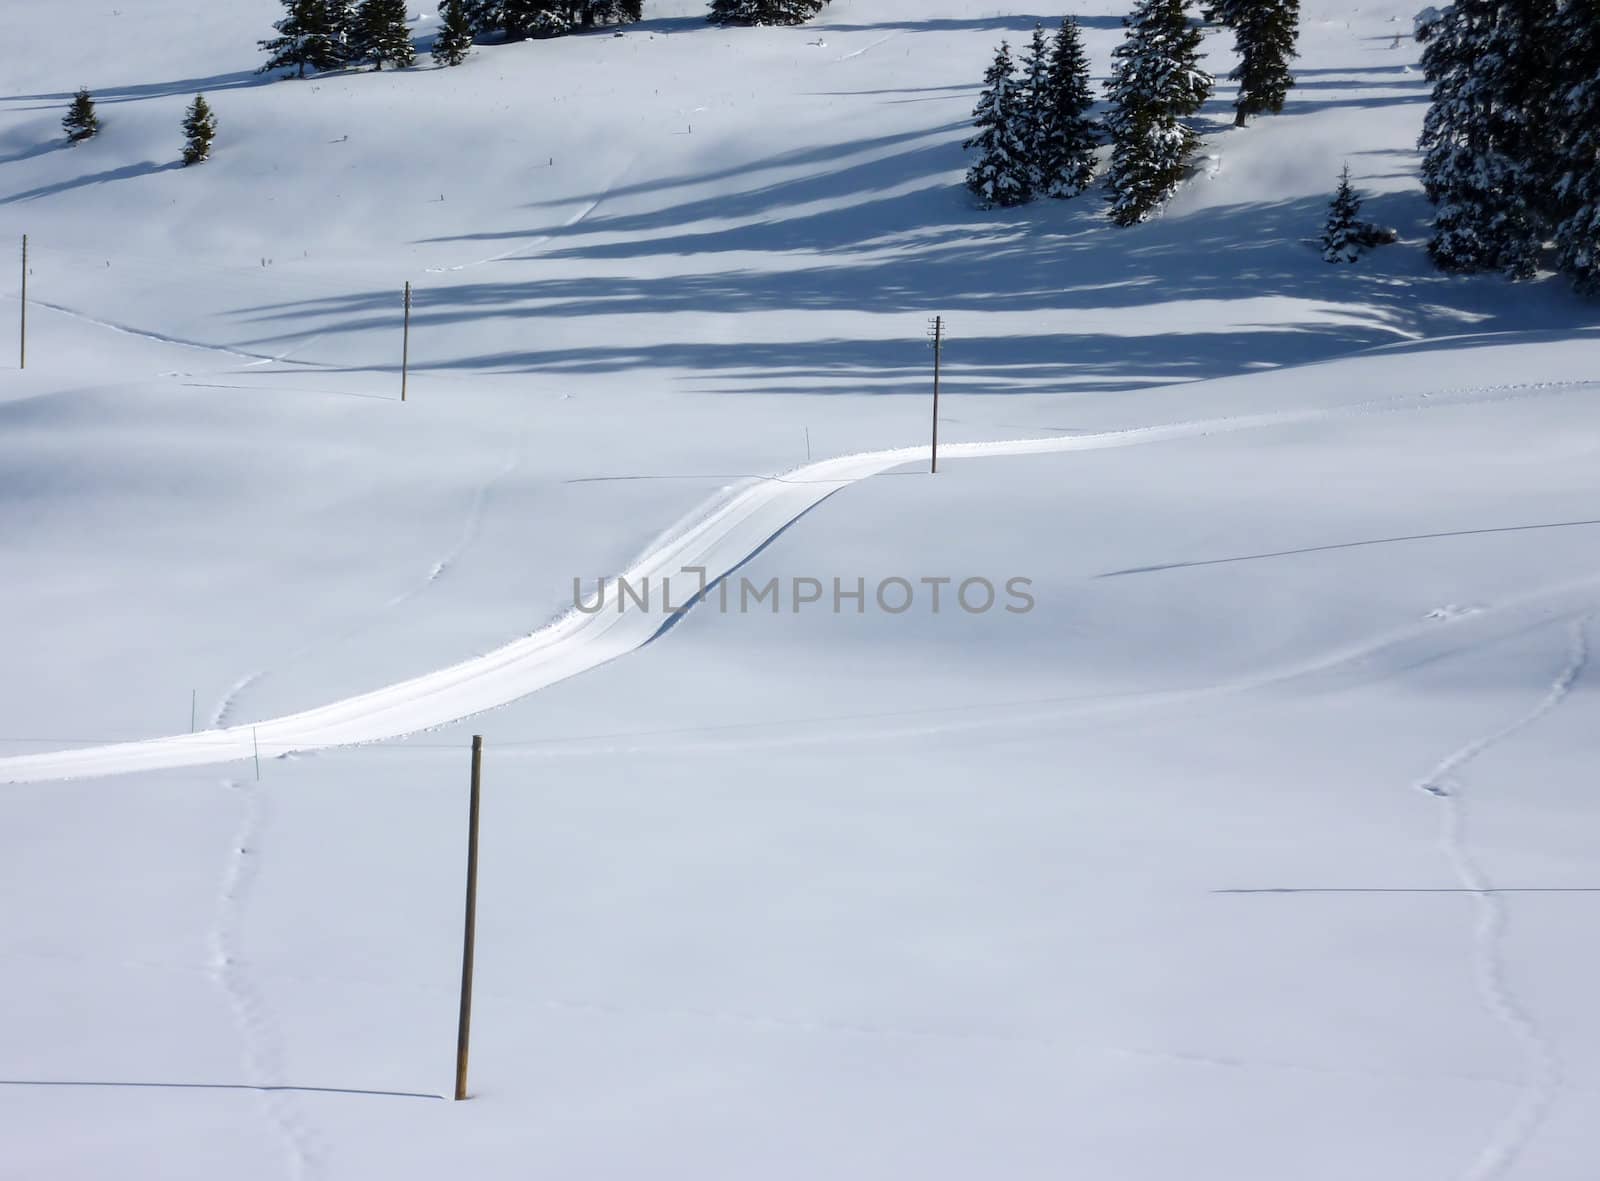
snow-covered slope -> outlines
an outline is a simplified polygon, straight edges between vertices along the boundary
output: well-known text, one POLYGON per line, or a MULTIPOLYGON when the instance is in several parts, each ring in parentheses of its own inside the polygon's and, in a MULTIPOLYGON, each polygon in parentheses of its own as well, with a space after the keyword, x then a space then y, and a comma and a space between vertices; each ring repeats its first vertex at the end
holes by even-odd
POLYGON ((0 897, 0 1137, 7 1167, 26 1177, 621 1177, 1588 1178, 1600 1039, 1592 1011, 1596 736, 1590 652, 1600 600, 1596 314, 1557 286, 1449 278, 1427 271, 1413 145, 1425 99, 1404 3, 1306 0, 1298 87, 1285 115, 1230 129, 1226 83, 1208 110, 1207 165, 1152 225, 1111 230, 1095 197, 983 214, 960 190, 964 121, 995 43, 1074 12, 1103 76, 1123 4, 841 0, 801 30, 711 30, 693 0, 646 0, 647 22, 625 32, 479 50, 465 66, 275 82, 253 73, 277 3, 67 0, 14 16, 0 106, 0 239, 31 238, 29 366, 0 380, 0 897), (573 580, 693 565, 749 580, 1031 579, 1031 612, 784 606, 571 615, 573 580), (473 1102, 444 1103, 453 1050, 466 740, 488 738, 473 1102), (1403 243, 1333 268, 1309 245, 1343 163, 1403 243), (940 475, 926 475, 930 315, 949 320, 940 475), (213 161, 176 168, 182 107, 203 90, 222 127, 213 161), (77 85, 101 98, 102 136, 69 150, 56 128, 77 85), (402 284, 415 285, 408 402, 398 402, 402 284))

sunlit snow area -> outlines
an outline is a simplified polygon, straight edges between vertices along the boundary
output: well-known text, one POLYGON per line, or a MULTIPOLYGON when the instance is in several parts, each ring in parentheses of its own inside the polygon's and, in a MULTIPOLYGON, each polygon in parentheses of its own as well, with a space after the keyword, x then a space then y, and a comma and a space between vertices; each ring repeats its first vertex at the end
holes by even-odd
POLYGON ((12 6, 0 62, 0 244, 29 243, 26 368, 17 368, 18 260, 0 267, 0 1178, 191 1181, 696 1178, 700 1181, 1592 1181, 1600 1155, 1600 783, 1600 306, 1551 277, 1523 285, 1432 270, 1415 144, 1428 97, 1411 31, 1416 0, 1304 0, 1296 87, 1283 114, 1232 127, 1231 39, 1211 25, 1203 166, 1148 225, 1111 227, 1102 194, 982 211, 962 186, 972 106, 996 46, 1076 15, 1102 82, 1128 0, 837 0, 800 28, 712 28, 702 0, 647 0, 642 24, 475 50, 463 65, 280 78, 257 72, 278 0, 59 0, 12 6), (453 1102, 471 735, 485 741, 470 1100, 453 1102), (1316 241, 1341 167, 1400 240, 1351 266, 1324 263, 1316 241), (212 159, 183 168, 179 122, 197 92, 219 122, 212 159), (101 134, 68 147, 60 118, 80 84, 98 99, 101 134), (929 474, 934 315, 944 317, 938 474, 929 474), (651 608, 618 607, 621 574, 653 580, 651 608), (404 284, 413 285, 405 402, 400 401, 404 284), (782 601, 740 601, 775 578, 782 601))

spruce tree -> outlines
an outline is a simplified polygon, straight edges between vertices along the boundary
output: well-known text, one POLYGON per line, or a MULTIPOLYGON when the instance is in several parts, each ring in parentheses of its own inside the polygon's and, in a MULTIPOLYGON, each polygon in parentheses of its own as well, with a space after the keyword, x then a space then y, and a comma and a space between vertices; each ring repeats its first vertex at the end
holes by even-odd
POLYGON ((463 9, 474 37, 496 32, 504 28, 503 7, 501 0, 455 0, 463 9))
POLYGON ((579 0, 575 14, 582 27, 589 28, 597 26, 633 23, 642 19, 642 0, 579 0))
POLYGON ((1041 192, 1060 199, 1077 195, 1087 189, 1092 180, 1096 160, 1097 132, 1089 113, 1095 102, 1091 87, 1089 63, 1076 22, 1071 17, 1065 18, 1051 45, 1046 126, 1043 142, 1038 154, 1041 192))
POLYGON ((1258 0, 1233 13, 1230 23, 1236 34, 1236 49, 1241 60, 1229 77, 1239 83, 1235 125, 1243 127, 1248 117, 1266 112, 1279 113, 1283 108, 1288 90, 1295 85, 1289 64, 1296 55, 1299 17, 1299 0, 1258 0))
POLYGON ((828 0, 711 0, 709 22, 721 25, 799 25, 810 19, 822 10, 828 0))
POLYGON ((212 142, 216 133, 216 120, 202 94, 197 96, 187 110, 183 125, 186 141, 181 156, 186 167, 209 159, 212 142))
POLYGON ((966 150, 978 150, 979 158, 967 172, 966 185, 984 208, 1017 206, 1031 198, 1030 166, 1027 156, 1027 146, 1020 133, 1021 120, 1020 91, 1014 76, 1014 65, 1008 44, 1002 42, 984 80, 984 88, 973 114, 977 134, 963 145, 966 150))
POLYGON ((293 66, 301 78, 308 68, 321 71, 337 68, 345 62, 341 16, 346 6, 339 0, 282 0, 287 14, 273 26, 280 36, 257 43, 270 56, 259 72, 293 66))
POLYGON ((1366 236, 1364 223, 1360 218, 1361 200, 1351 184, 1348 164, 1343 169, 1335 196, 1331 202, 1322 238, 1322 253, 1324 260, 1331 263, 1356 261, 1366 236))
POLYGON ((757 0, 712 0, 708 19, 710 23, 726 26, 731 25, 754 25, 760 23, 757 0))
POLYGON ((1182 179, 1200 139, 1184 120, 1198 111, 1209 94, 1213 78, 1199 67, 1200 32, 1189 26, 1182 0, 1138 0, 1135 11, 1123 20, 1127 31, 1123 42, 1113 53, 1113 76, 1108 85, 1111 108, 1106 120, 1113 146, 1108 181, 1111 220, 1122 227, 1145 221, 1168 199, 1182 179))
POLYGON ((1541 164, 1552 197, 1557 266, 1583 292, 1600 296, 1600 10, 1589 0, 1569 0, 1555 16, 1550 31, 1552 48, 1558 64, 1550 79, 1549 93, 1539 120, 1543 129, 1564 131, 1547 139, 1551 145, 1541 164))
POLYGON ((362 0, 355 14, 354 38, 352 61, 372 61, 374 70, 381 70, 386 62, 402 68, 414 64, 414 49, 407 21, 406 0, 362 0))
POLYGON ((473 41, 473 30, 463 0, 441 0, 439 11, 441 26, 432 47, 431 54, 435 62, 444 67, 456 66, 462 63, 470 51, 473 41))
POLYGON ((63 118, 62 124, 70 143, 75 144, 92 137, 98 133, 100 125, 95 109, 95 104, 87 87, 81 87, 76 93, 67 113, 63 118))
POLYGON ((1550 193, 1542 186, 1540 161, 1547 153, 1539 137, 1561 136, 1564 129, 1538 126, 1537 113, 1554 67, 1546 39, 1555 0, 1459 0, 1418 32, 1424 43, 1423 69, 1434 88, 1421 139, 1424 188, 1438 210, 1428 254, 1441 269, 1466 272, 1496 270, 1516 279, 1532 277, 1546 232, 1550 193))
POLYGON ((1049 48, 1042 26, 1036 23, 1031 40, 1020 61, 1016 87, 1016 126, 1028 172, 1028 189, 1030 197, 1046 190, 1047 144, 1051 122, 1051 97, 1049 48))

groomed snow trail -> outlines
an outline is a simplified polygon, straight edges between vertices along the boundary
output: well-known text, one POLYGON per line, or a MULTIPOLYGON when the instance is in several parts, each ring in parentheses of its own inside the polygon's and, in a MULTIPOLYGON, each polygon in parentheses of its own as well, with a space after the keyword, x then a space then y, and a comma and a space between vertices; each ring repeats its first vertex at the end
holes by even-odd
MULTIPOLYGON (((442 726, 510 703, 645 645, 687 607, 670 614, 620 607, 620 581, 607 579, 597 605, 585 598, 586 612, 571 611, 540 630, 482 656, 378 690, 280 718, 168 737, 0 759, 0 783, 38 782, 209 765, 329 748, 383 741, 442 726)), ((709 584, 735 569, 800 516, 849 485, 909 463, 928 463, 929 448, 916 446, 839 457, 806 465, 780 477, 762 479, 729 498, 717 498, 698 521, 656 544, 619 577, 635 587, 673 579, 674 600, 683 605, 690 597, 684 584, 699 585, 686 571, 702 569, 709 584)), ((940 452, 947 459, 1037 455, 1112 448, 1353 416, 1540 395, 1587 383, 1540 383, 1373 401, 1331 409, 1302 410, 1183 422, 1088 435, 945 445, 940 452)))

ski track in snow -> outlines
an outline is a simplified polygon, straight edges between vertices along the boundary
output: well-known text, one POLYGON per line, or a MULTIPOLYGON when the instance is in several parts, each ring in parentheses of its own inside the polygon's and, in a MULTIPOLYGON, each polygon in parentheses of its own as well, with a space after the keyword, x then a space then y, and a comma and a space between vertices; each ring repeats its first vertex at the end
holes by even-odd
POLYGON ((1591 613, 1571 622, 1567 662, 1537 705, 1510 724, 1465 744, 1441 761, 1415 786, 1438 799, 1442 804, 1441 845, 1462 887, 1473 892, 1478 916, 1474 936, 1474 956, 1478 987, 1486 1008, 1522 1048, 1526 1062, 1521 1098, 1465 1173, 1462 1181, 1491 1181, 1504 1175, 1537 1133, 1563 1084, 1561 1064, 1552 1039, 1519 1001, 1507 979, 1502 943, 1507 923, 1506 898, 1491 891, 1493 883, 1472 854, 1468 836, 1466 792, 1458 773, 1481 755, 1540 721, 1565 701, 1589 664, 1588 629, 1591 613))
MULTIPOLYGON (((253 757, 257 740, 262 757, 383 741, 442 726, 507 704, 648 644, 677 617, 619 610, 619 582, 608 580, 594 613, 570 612, 529 635, 479 657, 378 690, 255 725, 235 725, 192 734, 0 759, 0 782, 34 782, 239 761, 253 757)), ((764 479, 730 497, 717 497, 701 520, 652 546, 620 576, 636 586, 704 567, 710 585, 741 565, 797 519, 835 493, 855 483, 909 463, 928 462, 927 446, 847 455, 802 466, 780 478, 764 479)), ((950 459, 1040 455, 1129 446, 1380 413, 1508 400, 1598 384, 1594 382, 1552 382, 1500 386, 1354 404, 1339 408, 1278 412, 1182 422, 1088 435, 946 445, 941 454, 950 459)))
POLYGON ((223 790, 244 796, 243 814, 230 850, 209 939, 210 975, 224 993, 242 1044, 242 1061, 248 1086, 256 1087, 264 1111, 284 1146, 290 1181, 306 1181, 319 1175, 324 1150, 306 1121, 292 1092, 279 1089, 285 1085, 280 1035, 266 1005, 250 979, 239 956, 237 941, 243 908, 259 872, 262 839, 266 820, 266 796, 260 783, 231 779, 222 781, 223 790))
POLYGON ((278 356, 256 353, 180 338, 97 318, 64 306, 30 297, 28 301, 30 307, 38 307, 124 335, 172 346, 220 354, 249 362, 251 366, 278 363, 314 368, 323 367, 314 362, 286 360, 293 348, 278 356))
MULTIPOLYGON (((403 606, 433 586, 458 563, 475 542, 481 529, 486 507, 495 487, 513 473, 523 462, 526 438, 524 434, 510 459, 501 469, 479 485, 474 493, 462 531, 455 545, 433 564, 424 579, 385 601, 361 621, 331 637, 320 636, 289 652, 274 667, 292 664, 314 652, 322 652, 346 642, 375 625, 380 615, 403 606)), ((247 674, 227 690, 211 714, 209 724, 213 729, 224 724, 235 713, 241 696, 268 676, 271 669, 260 669, 247 674)))
POLYGON ((862 56, 900 35, 898 30, 878 39, 859 49, 845 54, 836 59, 836 64, 851 60, 862 56))
MULTIPOLYGON (((436 274, 455 273, 502 261, 509 261, 519 258, 526 251, 542 246, 553 238, 554 234, 542 234, 523 240, 516 246, 504 252, 462 264, 425 268, 425 273, 436 274)), ((563 229, 570 229, 585 221, 604 202, 611 192, 631 171, 637 161, 631 161, 610 180, 600 194, 586 203, 574 214, 561 224, 563 229)))

